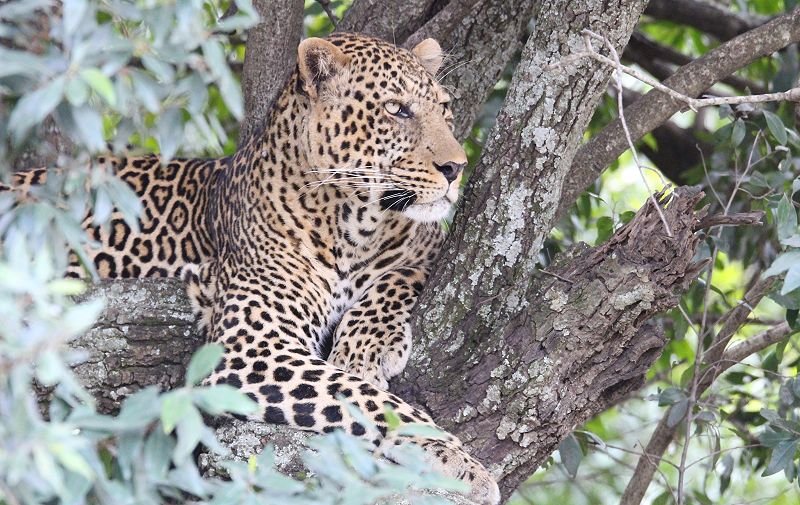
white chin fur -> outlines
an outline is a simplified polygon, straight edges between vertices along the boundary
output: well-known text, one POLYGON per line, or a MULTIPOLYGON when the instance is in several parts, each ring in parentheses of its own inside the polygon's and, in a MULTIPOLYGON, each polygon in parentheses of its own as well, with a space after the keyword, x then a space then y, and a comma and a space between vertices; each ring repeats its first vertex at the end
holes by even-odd
POLYGON ((413 204, 401 212, 408 218, 418 222, 437 222, 449 217, 453 209, 453 205, 448 199, 443 197, 436 201, 431 203, 421 204, 413 204))

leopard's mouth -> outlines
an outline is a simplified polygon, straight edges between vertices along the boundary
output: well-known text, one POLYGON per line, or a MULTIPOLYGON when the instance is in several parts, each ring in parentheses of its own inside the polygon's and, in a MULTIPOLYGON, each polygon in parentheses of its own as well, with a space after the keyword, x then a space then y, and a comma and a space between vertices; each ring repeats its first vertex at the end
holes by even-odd
POLYGON ((444 196, 432 202, 428 203, 413 204, 407 207, 403 212, 405 216, 415 221, 424 222, 437 222, 447 218, 452 214, 454 207, 454 203, 448 196, 444 196))
POLYGON ((449 191, 444 195, 437 199, 431 202, 418 202, 417 196, 413 191, 400 189, 392 189, 384 192, 380 199, 381 208, 401 212, 407 217, 415 221, 424 222, 435 222, 448 218, 451 214, 458 195, 458 191, 449 191))
POLYGON ((412 190, 392 189, 384 192, 379 201, 382 209, 394 210, 402 212, 415 203, 417 196, 412 190))

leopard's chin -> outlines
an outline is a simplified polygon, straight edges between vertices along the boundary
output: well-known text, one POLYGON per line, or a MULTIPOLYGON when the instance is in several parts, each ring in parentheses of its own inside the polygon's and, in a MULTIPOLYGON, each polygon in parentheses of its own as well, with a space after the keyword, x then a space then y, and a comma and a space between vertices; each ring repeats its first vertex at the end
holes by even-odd
POLYGON ((410 219, 419 222, 437 222, 450 217, 454 209, 454 203, 448 197, 444 196, 433 202, 427 203, 417 203, 410 205, 401 212, 410 219))

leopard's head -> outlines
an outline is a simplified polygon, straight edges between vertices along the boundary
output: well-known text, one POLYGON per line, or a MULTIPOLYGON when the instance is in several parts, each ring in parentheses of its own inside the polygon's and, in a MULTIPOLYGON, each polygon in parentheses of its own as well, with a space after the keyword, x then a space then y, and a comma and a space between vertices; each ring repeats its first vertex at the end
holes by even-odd
POLYGON ((458 196, 462 172, 467 162, 466 153, 453 135, 449 93, 435 80, 443 58, 439 44, 433 39, 425 39, 410 51, 374 38, 352 34, 335 34, 327 39, 311 38, 302 41, 298 50, 300 85, 308 100, 304 145, 313 170, 321 180, 335 183, 366 203, 401 212, 412 219, 426 222, 440 220, 449 214, 458 196))

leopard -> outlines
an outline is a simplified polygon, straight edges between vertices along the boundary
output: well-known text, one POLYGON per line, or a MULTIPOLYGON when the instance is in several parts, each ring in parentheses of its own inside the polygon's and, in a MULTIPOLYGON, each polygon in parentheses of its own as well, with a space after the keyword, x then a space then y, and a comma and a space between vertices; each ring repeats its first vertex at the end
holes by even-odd
MULTIPOLYGON (((97 162, 133 188, 143 205, 137 229, 130 226, 116 209, 107 223, 99 227, 88 215, 83 224, 92 245, 83 252, 101 278, 181 277, 206 340, 223 346, 224 356, 205 384, 227 384, 241 390, 259 406, 252 419, 320 433, 342 430, 369 441, 376 452, 388 455, 393 446, 411 444, 421 446, 436 470, 469 484, 468 496, 477 503, 499 504, 500 492, 493 475, 466 451, 456 436, 403 436, 389 427, 388 406, 402 422, 437 426, 428 414, 388 391, 388 382, 406 366, 412 347, 411 314, 446 237, 442 223, 454 210, 468 156, 454 135, 450 92, 436 80, 444 58, 440 43, 428 38, 409 50, 380 39, 353 33, 336 33, 325 38, 307 38, 298 45, 296 66, 260 126, 233 155, 214 159, 175 159, 163 164, 158 156, 99 157, 97 162), (377 429, 358 421, 363 414, 377 429)), ((25 193, 48 177, 45 168, 16 174, 15 190, 25 193)), ((76 254, 72 255, 68 275, 82 277, 87 272, 76 254)))

